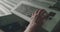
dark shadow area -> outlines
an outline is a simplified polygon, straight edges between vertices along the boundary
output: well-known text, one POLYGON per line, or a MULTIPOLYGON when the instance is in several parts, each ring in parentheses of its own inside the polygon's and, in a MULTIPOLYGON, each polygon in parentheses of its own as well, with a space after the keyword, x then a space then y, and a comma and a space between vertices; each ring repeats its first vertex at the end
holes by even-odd
POLYGON ((1 29, 6 32, 20 32, 24 31, 27 26, 27 25, 30 23, 21 18, 13 14, 12 15, 4 16, 5 17, 0 17, 0 29, 1 29))
POLYGON ((60 20, 58 23, 52 31, 53 32, 60 32, 60 20))

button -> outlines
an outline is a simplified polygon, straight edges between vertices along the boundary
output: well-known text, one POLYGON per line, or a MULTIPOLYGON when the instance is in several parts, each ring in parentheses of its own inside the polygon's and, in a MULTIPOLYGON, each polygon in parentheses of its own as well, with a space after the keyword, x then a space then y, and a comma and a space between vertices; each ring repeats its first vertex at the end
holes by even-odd
POLYGON ((56 13, 52 12, 51 13, 50 11, 49 16, 53 16, 52 17, 56 15, 56 13))

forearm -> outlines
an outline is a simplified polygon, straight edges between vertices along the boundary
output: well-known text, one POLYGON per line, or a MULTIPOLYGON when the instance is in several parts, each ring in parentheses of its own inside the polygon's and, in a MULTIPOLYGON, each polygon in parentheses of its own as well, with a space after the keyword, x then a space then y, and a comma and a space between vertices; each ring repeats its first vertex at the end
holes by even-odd
POLYGON ((25 31, 23 32, 37 32, 40 26, 36 24, 29 24, 29 25, 25 31))

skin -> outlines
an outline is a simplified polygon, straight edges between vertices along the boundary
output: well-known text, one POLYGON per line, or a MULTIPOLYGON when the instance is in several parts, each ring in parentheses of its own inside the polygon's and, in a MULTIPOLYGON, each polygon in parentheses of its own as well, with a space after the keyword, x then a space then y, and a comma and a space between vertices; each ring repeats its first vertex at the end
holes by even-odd
POLYGON ((36 10, 34 14, 33 12, 30 23, 24 32, 38 32, 39 29, 47 19, 47 17, 48 13, 43 9, 38 9, 37 12, 36 10))

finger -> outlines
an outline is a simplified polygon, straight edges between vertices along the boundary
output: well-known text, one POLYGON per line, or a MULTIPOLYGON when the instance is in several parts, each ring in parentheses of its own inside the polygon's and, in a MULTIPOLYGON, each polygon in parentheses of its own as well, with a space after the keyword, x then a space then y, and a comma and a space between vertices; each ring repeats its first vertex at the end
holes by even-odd
POLYGON ((35 12, 36 15, 38 13, 40 9, 39 9, 36 11, 35 12))
POLYGON ((45 16, 49 14, 45 11, 44 11, 41 16, 45 16))
POLYGON ((40 15, 46 10, 42 9, 40 10, 39 10, 38 14, 40 15))
POLYGON ((48 14, 44 12, 43 13, 40 17, 41 17, 41 20, 46 19, 47 19, 48 14), (44 14, 45 14, 45 15, 44 16, 44 14))
POLYGON ((32 13, 32 17, 34 14, 35 13, 32 13))
POLYGON ((48 19, 47 15, 48 17, 48 14, 44 16, 41 18, 47 20, 48 19))
POLYGON ((41 11, 39 11, 38 15, 39 13, 39 17, 44 17, 48 14, 43 8, 41 11))
POLYGON ((39 15, 43 17, 49 14, 44 10, 44 11, 39 15))
POLYGON ((42 15, 47 11, 44 10, 43 9, 40 15, 42 15))
POLYGON ((47 17, 48 15, 47 11, 44 11, 44 13, 42 13, 42 17, 43 16, 47 17))
POLYGON ((46 12, 42 15, 47 16, 49 14, 46 12))
POLYGON ((37 11, 39 10, 35 11, 35 14, 39 12, 37 11))

